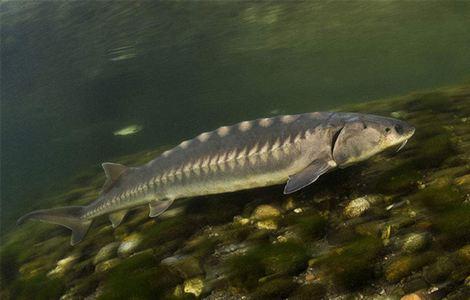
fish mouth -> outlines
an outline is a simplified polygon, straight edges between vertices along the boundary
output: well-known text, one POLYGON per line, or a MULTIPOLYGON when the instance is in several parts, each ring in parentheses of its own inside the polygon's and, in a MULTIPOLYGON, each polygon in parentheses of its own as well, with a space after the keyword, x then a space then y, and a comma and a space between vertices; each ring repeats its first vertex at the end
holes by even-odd
POLYGON ((402 140, 402 141, 399 147, 399 148, 395 151, 398 152, 402 149, 403 149, 405 145, 406 145, 408 141, 413 135, 415 131, 415 129, 414 127, 410 127, 410 128, 402 140))

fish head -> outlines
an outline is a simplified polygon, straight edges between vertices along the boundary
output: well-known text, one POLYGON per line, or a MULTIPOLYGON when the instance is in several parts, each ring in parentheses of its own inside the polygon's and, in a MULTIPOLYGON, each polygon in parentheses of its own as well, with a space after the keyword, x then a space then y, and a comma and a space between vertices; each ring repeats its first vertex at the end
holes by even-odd
POLYGON ((344 119, 343 127, 334 135, 332 144, 333 148, 333 158, 339 167, 344 167, 367 159, 374 155, 397 145, 401 145, 397 151, 402 148, 415 132, 415 128, 406 122, 401 120, 373 115, 357 114, 352 114, 344 119))

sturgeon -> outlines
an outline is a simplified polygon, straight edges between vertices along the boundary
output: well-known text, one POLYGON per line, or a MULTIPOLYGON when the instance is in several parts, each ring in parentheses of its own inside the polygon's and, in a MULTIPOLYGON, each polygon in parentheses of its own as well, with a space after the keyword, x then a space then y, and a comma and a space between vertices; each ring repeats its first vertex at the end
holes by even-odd
POLYGON ((67 227, 72 230, 71 245, 75 245, 83 239, 94 219, 103 215, 108 215, 113 227, 117 227, 131 208, 146 204, 150 207, 149 217, 156 217, 165 211, 175 199, 231 192, 286 183, 284 193, 289 194, 297 191, 314 182, 322 175, 336 168, 342 168, 366 159, 377 153, 396 145, 404 145, 416 129, 402 120, 366 114, 334 112, 316 112, 294 115, 285 115, 242 122, 231 126, 223 126, 213 131, 203 133, 192 139, 184 141, 174 148, 163 153, 146 164, 138 167, 127 167, 123 165, 109 162, 101 164, 107 177, 101 195, 92 203, 86 206, 73 206, 34 211, 20 218, 19 225, 30 218, 67 227))

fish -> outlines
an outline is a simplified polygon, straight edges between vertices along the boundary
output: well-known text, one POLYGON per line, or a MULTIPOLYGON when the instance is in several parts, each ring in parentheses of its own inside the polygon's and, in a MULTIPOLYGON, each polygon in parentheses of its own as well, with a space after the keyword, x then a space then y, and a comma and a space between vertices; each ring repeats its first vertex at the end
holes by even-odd
POLYGON ((61 225, 72 230, 71 245, 75 245, 83 239, 95 218, 107 214, 113 227, 119 226, 130 209, 143 205, 149 205, 149 217, 157 217, 170 207, 176 199, 232 192, 281 184, 285 183, 284 194, 290 194, 298 191, 314 182, 321 176, 335 169, 348 167, 396 145, 404 145, 415 132, 415 128, 404 121, 392 118, 360 113, 334 112, 315 112, 293 115, 285 115, 242 122, 229 126, 223 126, 213 131, 202 133, 194 138, 184 141, 145 164, 137 167, 128 167, 121 164, 106 162, 102 164, 106 179, 100 195, 95 201, 88 205, 53 208, 30 212, 19 219, 18 225, 30 219, 61 225))
POLYGON ((113 132, 113 135, 118 136, 123 136, 135 134, 139 132, 144 128, 142 127, 144 126, 135 124, 136 125, 131 125, 120 129, 113 132))

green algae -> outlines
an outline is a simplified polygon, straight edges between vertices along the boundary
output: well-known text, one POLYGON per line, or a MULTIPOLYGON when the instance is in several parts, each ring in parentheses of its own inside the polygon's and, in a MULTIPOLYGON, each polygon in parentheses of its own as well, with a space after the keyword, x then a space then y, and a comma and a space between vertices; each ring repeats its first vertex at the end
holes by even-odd
POLYGON ((307 266, 307 261, 309 257, 304 246, 298 243, 290 242, 284 242, 286 243, 264 244, 251 249, 245 254, 234 257, 229 262, 229 267, 231 271, 230 279, 233 284, 252 288, 256 287, 260 278, 270 275, 285 275, 294 274, 306 268, 307 266))
POLYGON ((257 287, 255 291, 250 295, 252 299, 256 300, 271 299, 275 300, 276 299, 284 299, 294 290, 297 285, 292 278, 288 277, 289 278, 278 278, 264 283, 257 287))
POLYGON ((299 214, 292 213, 287 216, 285 221, 287 225, 293 226, 294 229, 297 230, 301 238, 306 241, 309 241, 321 238, 326 232, 328 223, 326 218, 315 212, 308 212, 299 214))
POLYGON ((448 134, 444 128, 437 127, 433 130, 438 130, 439 134, 435 136, 434 132, 429 132, 428 136, 424 136, 420 138, 420 142, 415 149, 417 155, 412 159, 416 167, 422 169, 426 169, 439 167, 447 158, 451 157, 456 154, 455 148, 448 134))
POLYGON ((375 191, 379 191, 383 193, 389 194, 396 193, 403 194, 411 191, 416 188, 416 182, 422 179, 422 175, 413 162, 406 163, 400 164, 384 172, 377 177, 374 187, 376 187, 375 191))
POLYGON ((42 299, 46 300, 51 299, 58 299, 65 289, 65 281, 55 278, 50 278, 42 274, 39 274, 34 276, 16 281, 10 286, 11 295, 15 296, 10 299, 23 299, 27 300, 31 299, 31 296, 34 295, 34 299, 42 299))
POLYGON ((442 245, 448 248, 453 248, 458 246, 464 243, 470 243, 470 206, 466 205, 461 205, 450 208, 436 215, 433 226, 437 232, 441 234, 440 239, 442 239, 442 245))
POLYGON ((319 259, 318 265, 325 268, 332 277, 339 288, 352 289, 356 289, 361 287, 366 284, 375 277, 374 262, 379 259, 383 247, 382 242, 380 239, 373 237, 367 236, 365 237, 359 237, 353 242, 337 249, 324 257, 319 259))
POLYGON ((178 278, 173 276, 166 270, 158 266, 158 262, 153 254, 149 253, 142 253, 128 258, 115 268, 110 270, 103 279, 103 290, 98 299, 158 299, 169 293, 170 289, 180 282, 178 278))
POLYGON ((289 294, 289 299, 296 300, 302 300, 319 299, 317 300, 327 299, 326 296, 327 291, 325 286, 324 286, 320 284, 314 284, 309 284, 303 285, 295 290, 290 296, 289 294))
POLYGON ((431 186, 419 191, 416 193, 410 196, 410 201, 415 204, 423 205, 430 210, 436 213, 440 213, 444 210, 458 206, 463 202, 463 196, 453 186, 445 184, 446 185, 435 186, 431 186))
POLYGON ((394 283, 398 282, 403 278, 409 275, 414 271, 433 261, 437 254, 433 252, 430 251, 412 256, 401 256, 395 259, 389 263, 386 267, 384 271, 384 275, 387 281, 394 283))

